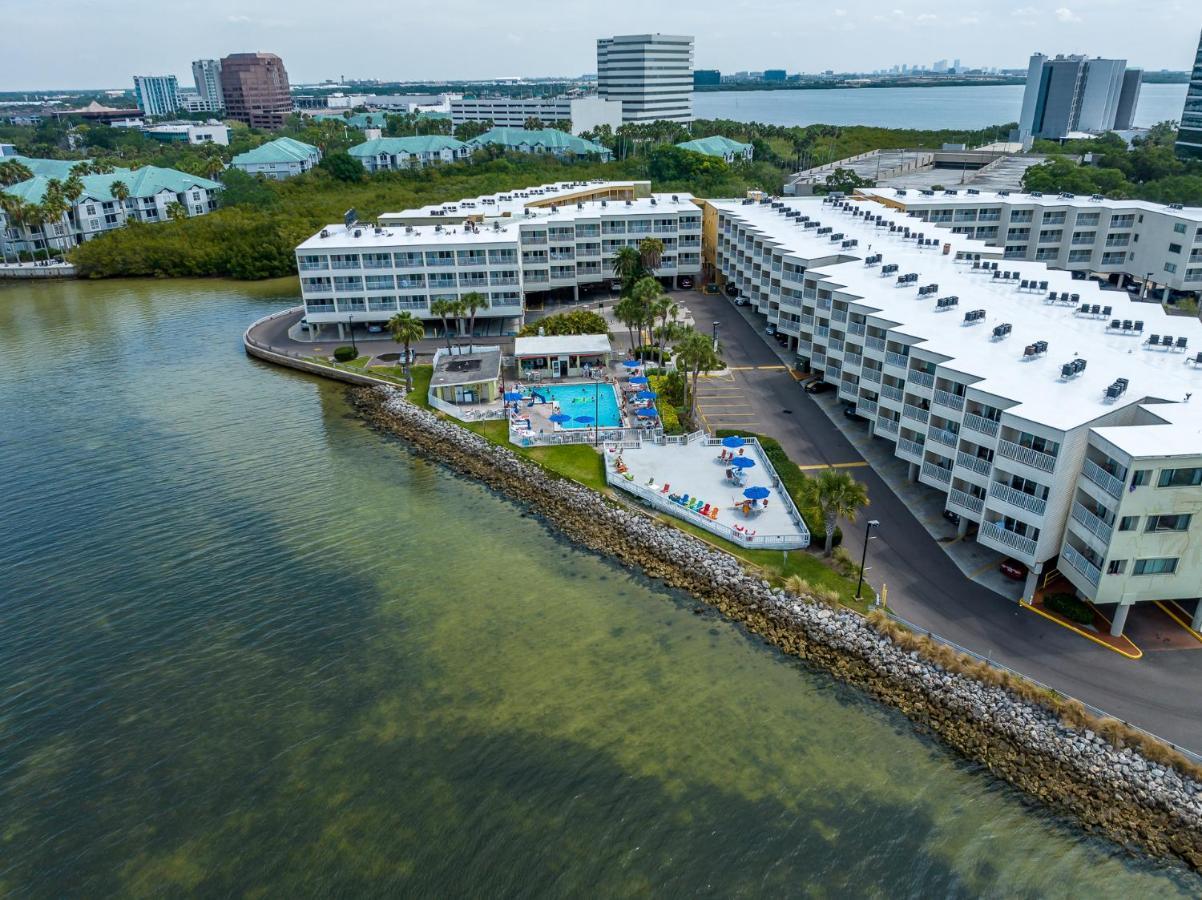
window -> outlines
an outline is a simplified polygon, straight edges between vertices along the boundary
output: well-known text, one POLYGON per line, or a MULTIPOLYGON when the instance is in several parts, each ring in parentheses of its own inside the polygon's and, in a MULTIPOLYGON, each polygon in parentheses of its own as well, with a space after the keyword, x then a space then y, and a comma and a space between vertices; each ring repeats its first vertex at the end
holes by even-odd
POLYGON ((1185 223, 1175 223, 1174 226, 1174 232, 1180 234, 1185 234, 1187 229, 1185 223))
POLYGON ((1180 254, 1182 251, 1182 245, 1177 243, 1170 243, 1168 248, 1170 253, 1176 254, 1180 254))
POLYGON ((1076 218, 1076 224, 1082 226, 1097 225, 1099 221, 1099 213, 1095 212, 1090 213, 1079 213, 1076 218))
POLYGON ((1169 469, 1161 470, 1157 483, 1158 487, 1171 487, 1194 486, 1202 485, 1202 468, 1182 468, 1180 469, 1169 469))
POLYGON ((1135 470, 1131 484, 1132 487, 1146 486, 1152 482, 1152 470, 1135 470))
POLYGON ((1126 560, 1111 560, 1107 566, 1106 574, 1111 575, 1120 575, 1124 573, 1126 566, 1126 560))
POLYGON ((1192 516, 1188 514, 1166 514, 1149 516, 1146 523, 1145 532, 1179 532, 1188 530, 1192 516))
POLYGON ((1164 271, 1171 274, 1176 272, 1178 266, 1174 263, 1165 263, 1164 267, 1164 271))
POLYGON ((1145 575, 1174 574, 1177 566, 1178 558, 1152 558, 1148 559, 1139 559, 1134 562, 1133 576, 1145 575))
POLYGON ((1132 531, 1137 529, 1140 518, 1139 516, 1126 516, 1121 518, 1118 529, 1120 532, 1125 531, 1132 531))
POLYGON ((1091 259, 1092 253, 1090 250, 1072 250, 1069 254, 1068 260, 1070 263, 1079 262, 1087 262, 1091 259))

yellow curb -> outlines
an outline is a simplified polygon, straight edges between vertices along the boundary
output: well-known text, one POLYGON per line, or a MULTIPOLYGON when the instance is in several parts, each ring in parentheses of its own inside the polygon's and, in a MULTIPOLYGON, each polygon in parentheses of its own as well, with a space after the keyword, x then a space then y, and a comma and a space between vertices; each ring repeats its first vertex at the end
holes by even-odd
POLYGON ((988 562, 983 565, 968 575, 969 580, 975 579, 988 570, 996 566, 1000 563, 1001 559, 989 562, 988 562))
POLYGON ((1136 660, 1142 658, 1143 652, 1132 642, 1132 646, 1136 646, 1136 654, 1134 655, 1109 644, 1092 634, 1052 616, 1045 612, 1029 604, 1025 600, 1019 602, 1020 606, 1050 621, 1126 658, 1136 660))
POLYGON ((798 469, 804 471, 831 468, 839 469, 844 468, 853 468, 866 467, 870 464, 862 460, 855 462, 850 462, 831 464, 798 465, 798 469))
POLYGON ((1174 601, 1153 601, 1169 616, 1196 639, 1202 643, 1202 634, 1193 629, 1187 620, 1179 617, 1174 611, 1174 609, 1184 614, 1184 610, 1174 601))

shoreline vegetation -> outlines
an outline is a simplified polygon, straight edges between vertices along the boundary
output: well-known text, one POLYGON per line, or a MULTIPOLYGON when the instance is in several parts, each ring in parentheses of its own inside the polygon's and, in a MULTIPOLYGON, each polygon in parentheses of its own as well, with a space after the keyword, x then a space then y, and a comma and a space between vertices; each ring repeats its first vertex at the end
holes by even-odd
POLYGON ((930 731, 948 746, 1058 813, 1122 845, 1136 846, 1153 855, 1180 860, 1202 871, 1202 768, 1163 745, 1113 719, 1097 720, 1077 701, 1061 697, 901 627, 880 610, 864 615, 836 606, 798 582, 768 577, 715 545, 592 488, 427 409, 394 388, 350 388, 351 402, 367 425, 467 477, 476 479, 532 512, 569 539, 686 592, 780 649, 902 711, 921 729, 930 731))

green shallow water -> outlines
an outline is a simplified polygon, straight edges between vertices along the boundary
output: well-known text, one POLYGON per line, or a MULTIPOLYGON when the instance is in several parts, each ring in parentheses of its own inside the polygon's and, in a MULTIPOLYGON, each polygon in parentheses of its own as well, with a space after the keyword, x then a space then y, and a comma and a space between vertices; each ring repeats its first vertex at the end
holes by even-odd
POLYGON ((1054 820, 984 773, 916 734, 904 718, 785 658, 681 596, 561 541, 517 508, 365 429, 350 415, 339 387, 247 360, 239 346, 241 328, 291 299, 293 286, 170 281, 0 285, 0 808, 0 893, 21 896, 181 894, 487 896, 671 895, 758 896, 1196 896, 1200 882, 1183 870, 1131 858, 1054 820))

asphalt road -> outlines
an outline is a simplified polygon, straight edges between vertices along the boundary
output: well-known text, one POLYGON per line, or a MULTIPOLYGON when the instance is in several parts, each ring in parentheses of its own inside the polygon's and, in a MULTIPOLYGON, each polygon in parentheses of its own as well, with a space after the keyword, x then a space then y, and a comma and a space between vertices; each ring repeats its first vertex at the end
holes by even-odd
MULTIPOLYGON (((1196 680, 1202 673, 1202 649, 1147 653, 1138 661, 1128 660, 1031 613, 965 577, 905 505, 870 467, 851 467, 846 470, 867 486, 872 505, 857 523, 844 527, 846 547, 858 554, 868 518, 882 523, 870 547, 871 578, 877 584, 888 584, 888 605, 903 618, 1185 747, 1202 753, 1202 692, 1196 691, 1196 680)), ((798 464, 836 464, 863 461, 859 453, 784 368, 773 346, 726 298, 693 293, 686 298, 702 331, 717 320, 725 358, 732 371, 712 388, 724 402, 715 408, 713 427, 742 427, 774 436, 798 464), (745 404, 743 416, 733 412, 745 404)))

